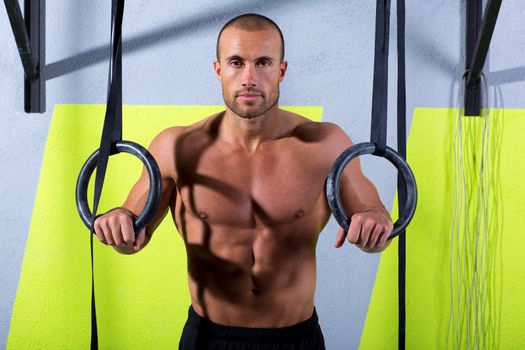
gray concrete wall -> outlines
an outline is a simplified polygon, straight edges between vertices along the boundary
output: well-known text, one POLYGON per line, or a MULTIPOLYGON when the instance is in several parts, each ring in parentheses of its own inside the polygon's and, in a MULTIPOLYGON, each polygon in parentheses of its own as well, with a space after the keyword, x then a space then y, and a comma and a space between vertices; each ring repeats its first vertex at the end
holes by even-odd
MULTIPOLYGON (((323 105, 324 120, 340 124, 356 143, 369 139, 375 6, 373 1, 330 0, 326 1, 274 1, 207 0, 196 2, 186 0, 162 1, 139 0, 128 2, 124 22, 124 104, 171 104, 198 105, 223 104, 220 88, 212 69, 216 36, 223 23, 233 16, 246 12, 256 12, 269 16, 281 26, 287 45, 288 74, 281 88, 281 105, 323 105)), ((55 0, 46 4, 47 113, 27 115, 23 111, 23 72, 5 10, 0 5, 0 162, 3 168, 0 178, 0 348, 5 347, 49 124, 55 103, 105 103, 107 78, 110 6, 108 1, 55 0)), ((455 82, 463 70, 464 2, 455 0, 425 1, 408 0, 407 5, 407 64, 408 126, 414 107, 452 107, 455 103, 455 82)), ((328 349, 353 349, 358 347, 380 256, 365 254, 350 246, 337 250, 333 246, 337 226, 333 219, 321 235, 318 250, 318 285, 316 302, 328 349)), ((524 108, 523 92, 525 87, 525 30, 522 24, 525 13, 525 2, 509 0, 503 3, 486 69, 492 92, 499 90, 506 108, 524 108)), ((386 205, 391 206, 394 193, 394 172, 385 162, 365 157, 363 163, 365 171, 376 184, 386 205)), ((395 58, 391 57, 391 109, 395 112, 395 58)), ((395 114, 391 114, 389 144, 395 146, 395 114)), ((393 27, 391 46, 395 43, 395 31, 393 27)))

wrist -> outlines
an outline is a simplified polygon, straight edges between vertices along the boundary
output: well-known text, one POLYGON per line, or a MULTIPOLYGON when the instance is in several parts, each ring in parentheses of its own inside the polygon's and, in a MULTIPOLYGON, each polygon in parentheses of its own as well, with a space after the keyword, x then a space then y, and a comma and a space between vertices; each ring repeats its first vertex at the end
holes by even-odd
POLYGON ((377 205, 379 206, 375 206, 367 208, 361 211, 362 213, 366 212, 370 212, 370 211, 374 212, 378 212, 384 214, 385 214, 388 216, 390 216, 390 214, 387 210, 383 205, 377 205))
POLYGON ((119 210, 123 211, 127 214, 134 218, 135 219, 139 216, 137 215, 127 208, 125 207, 117 207, 112 209, 111 209, 108 213, 112 211, 119 210))

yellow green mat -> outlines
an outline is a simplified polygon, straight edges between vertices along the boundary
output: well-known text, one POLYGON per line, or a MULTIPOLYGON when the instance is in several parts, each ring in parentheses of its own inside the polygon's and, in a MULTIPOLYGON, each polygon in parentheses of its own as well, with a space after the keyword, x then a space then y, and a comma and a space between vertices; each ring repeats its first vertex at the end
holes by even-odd
MULTIPOLYGON (((89 232, 79 218, 75 204, 75 185, 79 170, 86 159, 99 145, 105 105, 56 105, 49 130, 40 176, 8 338, 7 349, 88 349, 90 341, 90 306, 91 282, 89 232)), ((95 241, 95 269, 99 340, 100 349, 176 349, 190 302, 187 283, 186 256, 183 243, 167 215, 148 246, 138 254, 127 256, 116 253, 112 248, 95 241)), ((224 108, 220 106, 124 106, 123 139, 137 142, 147 147, 152 139, 160 131, 173 125, 189 125, 224 108)), ((129 190, 139 177, 143 165, 137 159, 124 153, 110 158, 99 213, 123 204, 129 190)), ((322 114, 322 107, 283 107, 319 122, 322 114)), ((90 186, 92 191, 94 175, 90 186)))
MULTIPOLYGON (((454 165, 453 150, 455 109, 415 109, 407 148, 408 158, 416 177, 419 190, 419 200, 416 214, 407 232, 406 317, 406 349, 446 349, 450 312, 450 273, 449 269, 454 165)), ((523 223, 525 216, 525 158, 523 154, 525 147, 525 110, 498 109, 492 111, 489 142, 490 186, 489 209, 491 213, 491 236, 497 240, 493 248, 494 257, 490 270, 493 276, 487 283, 485 316, 493 327, 486 330, 486 334, 478 334, 478 338, 485 337, 491 341, 490 349, 525 349, 525 236, 523 232, 523 223)), ((360 346, 362 350, 397 349, 397 239, 382 255, 360 346)), ((465 130, 477 130, 468 137, 479 138, 482 118, 465 117, 465 130)))

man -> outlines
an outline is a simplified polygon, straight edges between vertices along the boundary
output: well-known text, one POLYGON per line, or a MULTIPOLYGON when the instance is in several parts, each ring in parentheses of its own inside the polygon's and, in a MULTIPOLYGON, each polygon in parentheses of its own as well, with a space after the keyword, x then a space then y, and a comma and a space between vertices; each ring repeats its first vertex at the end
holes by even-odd
MULTIPOLYGON (((148 174, 145 170, 122 207, 114 209, 96 220, 95 229, 98 239, 124 254, 131 254, 143 249, 170 207, 172 217, 187 248, 189 286, 192 302, 179 347, 185 349, 324 349, 324 342, 314 306, 314 295, 316 283, 316 245, 319 234, 331 215, 324 193, 324 183, 330 167, 340 153, 353 143, 338 126, 330 123, 318 123, 278 108, 279 86, 287 70, 282 33, 274 22, 260 15, 248 14, 233 19, 223 27, 217 41, 217 58, 214 63, 215 72, 221 83, 226 110, 191 126, 167 128, 154 138, 149 149, 159 165, 162 176, 162 196, 160 208, 153 221, 135 237, 131 222, 143 208, 149 188, 148 174)), ((349 214, 353 214, 349 232, 339 229, 335 244, 338 249, 347 240, 366 252, 381 252, 388 244, 387 239, 393 228, 392 222, 373 185, 363 174, 357 159, 349 165, 342 178, 341 189, 344 205, 349 214)))

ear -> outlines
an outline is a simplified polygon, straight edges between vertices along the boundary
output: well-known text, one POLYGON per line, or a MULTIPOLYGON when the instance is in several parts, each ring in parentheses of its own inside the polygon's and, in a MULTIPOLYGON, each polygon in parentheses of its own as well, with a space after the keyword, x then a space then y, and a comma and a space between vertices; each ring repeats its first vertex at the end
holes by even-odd
POLYGON ((220 62, 216 59, 215 58, 213 65, 214 63, 214 69, 216 74, 218 78, 218 80, 221 80, 221 67, 220 62))
POLYGON ((281 81, 283 80, 287 70, 288 62, 286 61, 282 61, 280 64, 279 82, 283 82, 281 81))

